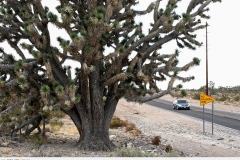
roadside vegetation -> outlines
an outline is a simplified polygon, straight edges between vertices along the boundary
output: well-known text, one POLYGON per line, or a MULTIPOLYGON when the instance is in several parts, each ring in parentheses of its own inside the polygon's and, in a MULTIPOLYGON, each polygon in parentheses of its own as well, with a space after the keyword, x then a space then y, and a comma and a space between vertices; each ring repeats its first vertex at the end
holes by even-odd
POLYGON ((140 130, 135 126, 136 125, 126 120, 122 120, 119 118, 114 116, 111 121, 110 126, 111 129, 115 129, 121 127, 125 127, 125 131, 131 133, 132 135, 137 136, 140 134, 141 134, 141 130, 140 130))
MULTIPOLYGON (((227 104, 225 105, 231 104, 236 105, 240 105, 240 86, 234 86, 232 87, 228 86, 224 87, 220 86, 221 87, 215 88, 216 87, 210 85, 208 92, 208 95, 213 97, 217 99, 215 100, 220 103, 227 104)), ((187 97, 197 100, 199 100, 200 95, 201 91, 202 93, 206 93, 206 91, 205 86, 203 86, 198 89, 194 89, 186 90, 187 92, 187 97)))

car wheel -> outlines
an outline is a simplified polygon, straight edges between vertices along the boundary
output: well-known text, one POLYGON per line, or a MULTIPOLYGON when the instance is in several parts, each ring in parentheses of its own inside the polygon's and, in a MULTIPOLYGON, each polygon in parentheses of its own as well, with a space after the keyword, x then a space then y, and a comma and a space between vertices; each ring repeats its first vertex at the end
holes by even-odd
POLYGON ((176 109, 179 110, 179 109, 178 105, 176 109))
POLYGON ((175 106, 173 104, 173 109, 175 109, 175 106))

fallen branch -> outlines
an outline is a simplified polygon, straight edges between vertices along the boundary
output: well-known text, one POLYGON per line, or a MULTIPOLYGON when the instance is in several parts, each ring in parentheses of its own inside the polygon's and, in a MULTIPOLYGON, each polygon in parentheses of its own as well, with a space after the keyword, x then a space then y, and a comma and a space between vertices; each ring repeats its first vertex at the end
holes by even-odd
POLYGON ((41 118, 41 115, 39 114, 35 116, 28 120, 18 127, 12 130, 11 135, 12 138, 13 133, 16 132, 21 129, 27 125, 34 123, 34 121, 35 121, 40 118, 41 118))

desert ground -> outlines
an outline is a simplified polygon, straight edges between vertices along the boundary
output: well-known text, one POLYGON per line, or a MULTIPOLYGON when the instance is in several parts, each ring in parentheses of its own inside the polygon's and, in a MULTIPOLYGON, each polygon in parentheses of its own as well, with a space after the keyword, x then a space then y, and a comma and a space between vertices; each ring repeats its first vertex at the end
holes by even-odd
MULTIPOLYGON (((119 147, 126 145, 131 144, 131 147, 140 149, 143 152, 153 153, 154 156, 164 156, 168 155, 161 146, 155 146, 151 144, 151 138, 157 136, 161 137, 161 145, 171 145, 178 154, 174 154, 173 156, 195 157, 240 157, 240 131, 214 124, 214 135, 212 135, 212 127, 211 122, 205 122, 205 133, 203 133, 203 125, 202 120, 161 109, 146 104, 130 103, 123 99, 121 99, 114 114, 121 119, 134 123, 139 130, 141 130, 141 134, 137 136, 125 132, 124 128, 110 129, 110 139, 119 147)), ((9 141, 3 137, 0 138, 0 156, 3 157, 104 157, 117 156, 112 152, 90 152, 78 150, 75 146, 78 139, 78 132, 70 119, 66 117, 62 121, 64 125, 60 128, 51 129, 46 133, 48 138, 47 143, 39 144, 39 141, 27 140, 19 142, 20 141, 9 141)), ((236 105, 226 105, 222 103, 215 102, 215 110, 223 110, 240 113, 240 106, 236 105)), ((199 105, 199 101, 187 98, 191 105, 197 106, 199 105)), ((167 95, 161 98, 167 100, 172 101, 176 98, 167 95)), ((211 109, 211 104, 209 104, 204 106, 211 109)))

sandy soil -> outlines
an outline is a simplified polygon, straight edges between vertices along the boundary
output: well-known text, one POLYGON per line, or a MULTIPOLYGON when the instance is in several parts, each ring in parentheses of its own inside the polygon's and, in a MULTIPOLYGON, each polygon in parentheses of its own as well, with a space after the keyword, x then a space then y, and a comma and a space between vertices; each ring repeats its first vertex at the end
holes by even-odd
MULTIPOLYGON (((119 117, 130 121, 136 124, 136 125, 144 134, 149 135, 153 135, 160 136, 167 141, 164 143, 169 143, 176 149, 182 151, 185 155, 189 156, 198 157, 240 157, 240 131, 234 130, 229 128, 214 124, 214 135, 212 135, 212 126, 211 122, 205 122, 205 133, 203 133, 203 124, 202 120, 165 110, 150 106, 146 104, 129 103, 122 99, 118 105, 115 115, 119 117)), ((240 107, 238 106, 226 105, 215 102, 215 110, 225 110, 231 112, 235 112, 240 113, 240 107)), ((188 99, 191 105, 199 106, 199 101, 190 99, 188 99)), ((161 98, 172 101, 176 98, 169 96, 165 96, 161 98)), ((213 105, 209 104, 204 106, 210 109, 213 105)))

